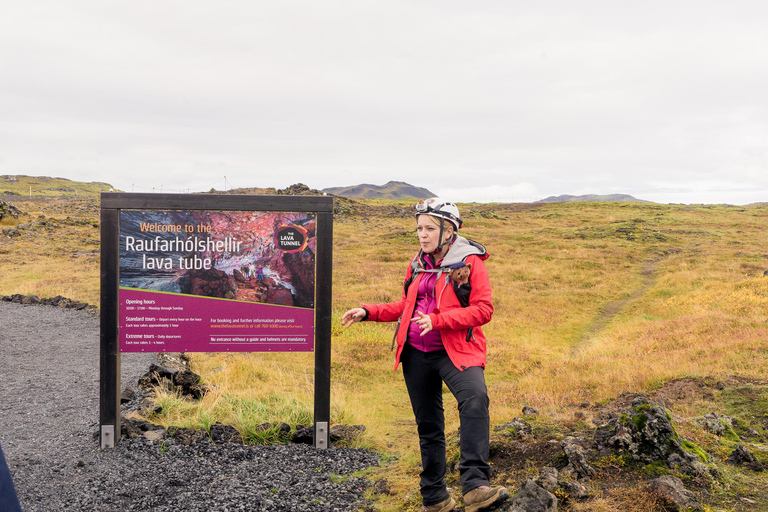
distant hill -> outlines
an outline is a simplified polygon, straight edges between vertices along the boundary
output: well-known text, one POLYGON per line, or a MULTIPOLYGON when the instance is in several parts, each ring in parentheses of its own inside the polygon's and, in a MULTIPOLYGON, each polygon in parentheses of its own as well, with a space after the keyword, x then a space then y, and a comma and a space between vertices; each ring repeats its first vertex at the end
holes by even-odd
POLYGON ((372 198, 393 199, 424 199, 437 196, 434 193, 424 188, 418 187, 402 182, 395 181, 391 181, 381 186, 367 184, 345 187, 337 187, 325 188, 322 191, 332 195, 344 197, 350 199, 368 199, 372 198))
POLYGON ((91 183, 73 181, 66 178, 18 175, 0 175, 0 196, 95 196, 103 192, 107 192, 115 190, 110 184, 99 182, 89 182, 91 183))
POLYGON ((535 202, 538 203, 554 203, 578 201, 606 201, 629 202, 652 202, 649 201, 638 199, 626 194, 615 194, 603 195, 589 194, 577 196, 569 195, 551 196, 535 202))

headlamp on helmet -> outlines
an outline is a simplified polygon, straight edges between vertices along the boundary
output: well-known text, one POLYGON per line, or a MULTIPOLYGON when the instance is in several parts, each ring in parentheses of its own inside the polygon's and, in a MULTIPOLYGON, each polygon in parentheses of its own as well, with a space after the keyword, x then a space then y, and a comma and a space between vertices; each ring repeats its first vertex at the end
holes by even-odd
POLYGON ((450 202, 444 201, 439 198, 429 198, 431 199, 421 200, 416 204, 415 208, 417 212, 416 215, 424 214, 444 219, 450 222, 456 230, 460 229, 463 223, 459 215, 459 211, 456 205, 450 202))

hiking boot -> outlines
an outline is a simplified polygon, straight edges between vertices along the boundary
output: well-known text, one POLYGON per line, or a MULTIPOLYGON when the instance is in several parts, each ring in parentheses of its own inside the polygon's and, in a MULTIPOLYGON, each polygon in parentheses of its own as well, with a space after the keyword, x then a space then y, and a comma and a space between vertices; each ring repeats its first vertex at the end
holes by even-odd
POLYGON ((456 503, 452 497, 449 498, 440 503, 428 506, 422 506, 421 512, 448 512, 454 510, 456 503))
POLYGON ((480 486, 464 494, 465 512, 473 512, 481 510, 491 510, 495 508, 505 501, 509 497, 509 493, 505 487, 499 486, 490 487, 488 486, 480 486))

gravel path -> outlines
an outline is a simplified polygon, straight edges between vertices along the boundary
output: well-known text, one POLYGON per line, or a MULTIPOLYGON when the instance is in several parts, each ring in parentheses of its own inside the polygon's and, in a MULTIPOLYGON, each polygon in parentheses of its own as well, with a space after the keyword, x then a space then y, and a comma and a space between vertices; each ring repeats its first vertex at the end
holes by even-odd
MULTIPOLYGON (((331 478, 331 475, 346 475, 378 463, 378 455, 364 450, 333 448, 321 451, 306 445, 253 447, 230 444, 213 444, 207 438, 190 446, 137 438, 120 442, 117 448, 103 451, 98 448, 99 380, 99 320, 84 313, 66 309, 0 302, 0 440, 24 511, 92 510, 215 511, 253 510, 276 511, 354 511, 366 505, 362 495, 368 482, 360 478, 331 478)), ((122 384, 134 384, 155 359, 155 354, 122 354, 122 384)))

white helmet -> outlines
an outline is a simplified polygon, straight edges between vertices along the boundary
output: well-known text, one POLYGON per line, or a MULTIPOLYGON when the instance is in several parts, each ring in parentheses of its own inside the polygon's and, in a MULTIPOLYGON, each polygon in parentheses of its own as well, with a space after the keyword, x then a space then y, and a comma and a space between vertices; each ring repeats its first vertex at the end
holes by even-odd
POLYGON ((463 224, 459 212, 458 207, 452 203, 436 197, 419 201, 415 207, 417 212, 416 216, 424 214, 432 216, 449 221, 457 232, 463 224))

